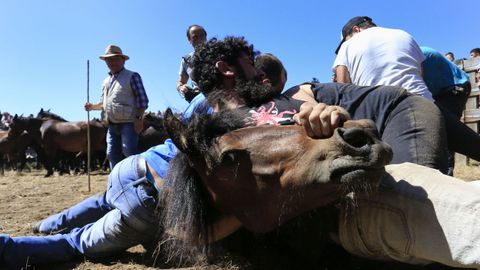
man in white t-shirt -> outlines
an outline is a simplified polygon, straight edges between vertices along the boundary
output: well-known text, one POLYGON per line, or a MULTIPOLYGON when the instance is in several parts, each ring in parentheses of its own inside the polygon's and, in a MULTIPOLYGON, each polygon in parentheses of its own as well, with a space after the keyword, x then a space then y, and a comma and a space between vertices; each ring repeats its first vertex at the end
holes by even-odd
POLYGON ((362 86, 366 86, 385 85, 402 87, 412 93, 420 95, 432 101, 432 96, 422 78, 422 73, 421 64, 425 59, 424 55, 416 42, 411 35, 402 30, 378 27, 373 23, 371 18, 364 16, 358 16, 349 20, 342 30, 342 40, 336 51, 337 55, 332 68, 336 75, 337 82, 344 83, 351 83, 362 86))

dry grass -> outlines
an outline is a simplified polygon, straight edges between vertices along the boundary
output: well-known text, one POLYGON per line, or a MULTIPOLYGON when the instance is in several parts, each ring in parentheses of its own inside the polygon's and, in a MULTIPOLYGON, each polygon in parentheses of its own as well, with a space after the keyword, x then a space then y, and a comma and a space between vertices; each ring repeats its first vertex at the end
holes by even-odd
MULTIPOLYGON (((34 171, 20 175, 7 171, 5 176, 0 178, 0 233, 6 233, 13 236, 32 235, 31 228, 34 223, 48 216, 72 205, 91 195, 105 190, 107 175, 95 174, 91 176, 91 192, 88 191, 86 175, 78 176, 68 175, 60 176, 56 174, 48 179, 43 177, 44 171, 34 171)), ((159 269, 151 267, 152 261, 141 246, 136 246, 114 258, 110 258, 100 262, 95 262, 83 259, 72 262, 39 267, 35 269, 55 269, 59 270, 72 269, 91 269, 95 270, 114 269, 124 270, 129 269, 159 269)), ((455 173, 457 177, 470 180, 480 179, 480 167, 476 166, 472 167, 458 165, 455 173)), ((238 269, 239 267, 227 262, 222 266, 215 265, 194 267, 193 269, 238 269)))
POLYGON ((457 164, 455 167, 454 173, 455 177, 466 180, 470 181, 475 180, 480 180, 480 167, 477 165, 468 166, 463 164, 457 164))

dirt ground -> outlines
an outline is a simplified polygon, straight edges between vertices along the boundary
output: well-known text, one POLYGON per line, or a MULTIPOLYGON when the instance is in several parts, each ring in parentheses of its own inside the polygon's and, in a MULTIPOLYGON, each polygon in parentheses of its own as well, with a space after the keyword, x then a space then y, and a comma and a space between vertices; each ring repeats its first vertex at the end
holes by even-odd
MULTIPOLYGON (((36 222, 48 216, 72 205, 91 195, 105 190, 107 175, 98 173, 94 173, 91 177, 91 192, 88 191, 88 179, 86 175, 77 176, 71 175, 60 176, 56 174, 48 178, 43 177, 45 171, 38 171, 26 172, 18 175, 13 172, 7 171, 4 177, 0 176, 0 233, 6 233, 12 236, 32 235, 31 227, 36 222)), ((137 246, 116 257, 101 261, 91 261, 87 259, 80 259, 73 262, 38 267, 34 269, 52 269, 56 270, 75 269, 92 269, 96 270, 113 269, 125 270, 130 269, 160 269, 152 267, 153 262, 141 246, 137 246)), ((454 175, 460 178, 470 180, 480 179, 480 166, 462 166, 458 165, 454 175)), ((190 269, 244 269, 227 262, 223 266, 215 265, 198 266, 190 269)))

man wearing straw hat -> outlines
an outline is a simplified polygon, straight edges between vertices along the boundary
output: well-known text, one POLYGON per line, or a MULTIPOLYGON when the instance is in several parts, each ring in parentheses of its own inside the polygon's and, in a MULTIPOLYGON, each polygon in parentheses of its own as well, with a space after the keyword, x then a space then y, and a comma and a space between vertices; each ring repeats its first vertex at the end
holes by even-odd
POLYGON ((103 80, 102 87, 102 92, 101 101, 95 104, 87 102, 85 105, 85 110, 102 110, 102 118, 108 124, 107 143, 107 156, 109 160, 111 170, 120 161, 124 158, 137 153, 138 135, 141 131, 143 127, 143 115, 145 110, 148 106, 148 99, 140 75, 136 72, 130 71, 124 67, 125 61, 130 58, 122 52, 121 48, 115 45, 109 45, 106 49, 105 54, 98 57, 105 61, 110 71, 108 77, 103 80))

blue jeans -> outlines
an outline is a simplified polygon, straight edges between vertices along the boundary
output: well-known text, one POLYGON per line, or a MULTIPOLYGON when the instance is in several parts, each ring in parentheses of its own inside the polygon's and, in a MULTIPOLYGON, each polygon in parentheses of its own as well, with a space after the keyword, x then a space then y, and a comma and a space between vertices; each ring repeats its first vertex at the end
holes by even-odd
POLYGON ((109 123, 107 135, 106 137, 107 147, 106 153, 109 160, 111 169, 120 161, 124 158, 138 153, 138 134, 135 132, 133 123, 109 123))
POLYGON ((40 233, 62 232, 53 235, 43 236, 10 237, 6 235, 0 235, 0 266, 5 266, 9 269, 20 269, 27 261, 32 264, 50 263, 70 260, 76 256, 83 255, 90 257, 99 257, 108 256, 127 249, 135 245, 152 241, 159 230, 158 215, 156 211, 158 193, 146 178, 146 163, 140 155, 135 155, 125 159, 116 166, 110 174, 106 193, 91 197, 68 209, 47 218, 41 222, 40 233))

